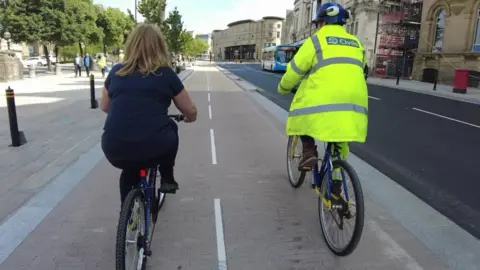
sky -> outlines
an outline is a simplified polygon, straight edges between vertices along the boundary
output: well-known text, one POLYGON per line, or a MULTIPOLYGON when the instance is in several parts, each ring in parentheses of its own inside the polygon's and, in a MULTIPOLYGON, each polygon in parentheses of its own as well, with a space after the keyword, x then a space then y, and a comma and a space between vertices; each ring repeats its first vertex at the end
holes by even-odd
MULTIPOLYGON (((166 17, 168 17, 168 12, 173 10, 176 5, 184 22, 184 28, 190 31, 193 30, 197 33, 210 33, 215 29, 225 29, 229 23, 239 20, 249 19, 258 20, 265 16, 279 16, 285 18, 287 9, 293 9, 294 0, 167 0, 166 17)), ((125 11, 129 8, 134 13, 135 0, 94 0, 95 3, 106 6, 119 8, 125 11)), ((138 14, 139 22, 144 19, 138 14)))

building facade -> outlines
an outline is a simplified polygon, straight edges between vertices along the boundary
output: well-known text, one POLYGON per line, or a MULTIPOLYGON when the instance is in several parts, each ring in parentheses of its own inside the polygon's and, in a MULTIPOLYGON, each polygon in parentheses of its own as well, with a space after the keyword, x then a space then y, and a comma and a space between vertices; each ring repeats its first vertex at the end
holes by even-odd
POLYGON ((263 48, 276 45, 281 44, 282 33, 282 29, 284 18, 272 16, 267 16, 258 21, 250 20, 244 20, 233 22, 227 25, 228 28, 223 30, 214 30, 212 34, 212 53, 215 60, 231 60, 236 59, 253 60, 257 60, 261 59, 261 51, 263 48))
POLYGON ((290 9, 286 11, 286 15, 285 20, 282 26, 281 41, 282 44, 288 44, 293 43, 292 35, 294 32, 294 25, 295 17, 294 10, 290 9))
POLYGON ((476 0, 452 1, 454 0, 424 0, 420 33, 421 38, 419 44, 418 51, 415 57, 413 73, 413 79, 431 82, 437 75, 439 82, 450 84, 454 81, 455 69, 466 69, 470 70, 470 86, 478 87, 478 77, 480 77, 480 1, 476 0))

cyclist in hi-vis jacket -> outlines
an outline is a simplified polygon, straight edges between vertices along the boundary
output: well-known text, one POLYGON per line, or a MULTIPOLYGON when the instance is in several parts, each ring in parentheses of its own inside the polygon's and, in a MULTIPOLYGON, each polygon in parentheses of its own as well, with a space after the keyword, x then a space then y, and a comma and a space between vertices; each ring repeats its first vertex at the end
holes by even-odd
POLYGON ((286 131, 289 136, 300 135, 303 147, 303 154, 299 164, 299 170, 311 170, 317 161, 315 145, 315 139, 325 142, 338 142, 341 159, 345 159, 349 152, 348 142, 365 142, 367 134, 368 120, 368 91, 363 71, 366 63, 364 48, 356 37, 346 32, 344 25, 349 17, 349 12, 339 4, 330 2, 322 5, 318 10, 315 22, 320 25, 320 29, 302 45, 292 61, 288 64, 287 71, 278 86, 278 92, 284 95, 290 93, 295 86, 301 82, 290 107, 286 131))

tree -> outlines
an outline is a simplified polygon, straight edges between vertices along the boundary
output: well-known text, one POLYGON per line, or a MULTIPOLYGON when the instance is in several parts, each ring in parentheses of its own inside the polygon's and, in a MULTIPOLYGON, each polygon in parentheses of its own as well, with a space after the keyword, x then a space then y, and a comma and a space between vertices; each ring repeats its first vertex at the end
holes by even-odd
POLYGON ((100 6, 99 9, 99 15, 96 22, 96 25, 103 30, 104 35, 103 42, 104 47, 103 51, 106 53, 107 46, 117 48, 121 46, 124 42, 124 35, 126 31, 130 31, 135 25, 134 20, 131 20, 130 16, 126 14, 117 8, 109 8, 105 9, 100 6))
POLYGON ((183 41, 185 45, 183 53, 189 56, 193 57, 203 53, 207 51, 209 47, 209 45, 203 40, 198 39, 194 39, 191 35, 183 31, 182 36, 182 41, 183 41))
POLYGON ((65 13, 66 6, 64 0, 38 0, 34 1, 28 0, 17 0, 10 3, 4 11, 3 22, 5 31, 10 31, 13 42, 40 42, 43 46, 49 70, 51 67, 49 52, 47 45, 54 44, 63 37, 62 27, 66 24, 68 16, 65 13))
POLYGON ((163 31, 167 41, 168 46, 170 51, 176 53, 183 52, 185 44, 182 40, 182 33, 184 33, 182 17, 176 6, 173 11, 169 13, 168 18, 164 21, 163 26, 163 31))
POLYGON ((65 12, 68 21, 63 30, 63 34, 62 45, 71 44, 77 41, 79 48, 80 54, 84 55, 82 44, 98 44, 104 37, 103 29, 98 28, 96 23, 99 11, 93 4, 92 0, 65 0, 66 6, 65 12))
POLYGON ((141 0, 138 6, 138 12, 145 18, 145 22, 148 23, 156 24, 161 27, 164 19, 164 14, 166 6, 166 0, 141 0))

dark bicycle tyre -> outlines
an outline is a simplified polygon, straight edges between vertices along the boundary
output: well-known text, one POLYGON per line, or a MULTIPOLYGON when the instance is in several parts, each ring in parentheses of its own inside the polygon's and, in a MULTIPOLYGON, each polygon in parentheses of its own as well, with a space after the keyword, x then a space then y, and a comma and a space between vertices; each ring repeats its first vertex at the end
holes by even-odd
MULTIPOLYGON (((352 166, 343 160, 336 160, 332 162, 332 164, 334 169, 339 168, 343 170, 348 176, 352 184, 353 191, 355 195, 355 203, 356 207, 355 220, 355 227, 351 239, 347 245, 342 248, 338 248, 334 247, 327 235, 326 229, 322 221, 322 216, 324 212, 322 210, 322 197, 320 196, 319 195, 318 202, 319 219, 322 232, 325 242, 330 250, 337 256, 347 256, 351 254, 355 249, 358 245, 361 238, 363 232, 364 222, 364 200, 363 193, 360 182, 358 176, 352 166)), ((326 178, 328 174, 325 174, 325 179, 321 182, 329 182, 326 178)), ((323 189, 322 191, 322 195, 323 197, 323 189)))
POLYGON ((301 171, 299 176, 298 179, 293 179, 295 178, 293 174, 294 170, 298 172, 298 168, 292 168, 292 165, 290 157, 290 152, 293 145, 293 140, 296 136, 289 136, 287 146, 286 163, 287 161, 287 172, 290 185, 294 188, 298 188, 301 187, 305 179, 306 173, 305 171, 301 171))
MULTIPOLYGON (((134 205, 136 198, 140 198, 141 203, 144 201, 144 196, 143 192, 139 189, 132 189, 128 194, 121 209, 120 216, 117 228, 116 245, 116 270, 126 270, 126 249, 126 235, 129 224, 130 217, 132 213, 132 209, 134 205)), ((142 269, 146 269, 147 261, 147 257, 143 256, 142 269)), ((142 243, 144 250, 146 247, 146 242, 142 243)), ((142 207, 144 212, 143 215, 145 220, 145 209, 146 208, 142 207)))

